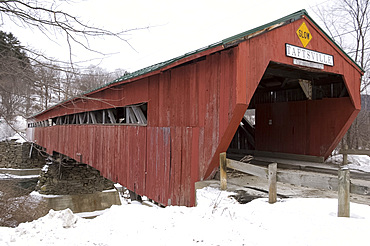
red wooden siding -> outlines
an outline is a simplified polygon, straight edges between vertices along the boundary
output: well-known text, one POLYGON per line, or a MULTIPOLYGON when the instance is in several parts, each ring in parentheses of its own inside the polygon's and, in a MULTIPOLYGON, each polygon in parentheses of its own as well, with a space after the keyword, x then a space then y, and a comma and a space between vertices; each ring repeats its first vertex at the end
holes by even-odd
POLYGON ((292 23, 243 41, 236 45, 226 49, 221 45, 200 54, 195 54, 193 60, 188 57, 159 71, 114 84, 87 95, 95 100, 80 99, 63 104, 36 116, 34 120, 39 121, 67 114, 124 106, 147 102, 147 126, 117 125, 63 125, 34 128, 34 140, 50 153, 54 151, 62 153, 97 168, 108 178, 120 183, 140 195, 145 195, 152 199, 165 205, 194 205, 194 182, 210 177, 217 167, 220 152, 226 151, 253 96, 270 62, 292 65, 292 58, 285 56, 285 43, 302 46, 295 32, 304 20, 314 38, 306 48, 333 55, 335 67, 326 66, 324 71, 342 75, 351 98, 327 99, 312 101, 294 102, 257 105, 257 122, 261 122, 256 129, 256 149, 301 154, 327 156, 335 147, 348 128, 360 109, 359 84, 362 72, 307 19, 303 18, 292 23), (270 117, 273 121, 273 125, 267 125, 270 117))
POLYGON ((331 98, 321 100, 303 101, 283 103, 263 104, 257 105, 256 114, 256 149, 264 151, 282 152, 289 153, 328 157, 335 146, 332 146, 333 142, 340 140, 343 133, 341 131, 348 118, 352 115, 354 108, 349 98, 331 98), (269 123, 270 119, 272 122, 271 126, 269 123))

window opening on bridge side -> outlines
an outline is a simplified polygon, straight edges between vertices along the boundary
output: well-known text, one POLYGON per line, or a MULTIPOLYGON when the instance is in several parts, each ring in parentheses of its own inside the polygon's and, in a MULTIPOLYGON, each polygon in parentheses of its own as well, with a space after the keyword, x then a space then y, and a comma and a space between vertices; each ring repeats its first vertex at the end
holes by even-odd
POLYGON ((28 124, 28 128, 39 127, 43 127, 59 125, 69 125, 92 124, 113 124, 136 125, 141 125, 145 126, 147 123, 147 103, 141 103, 139 104, 129 105, 124 107, 120 107, 114 108, 83 112, 79 113, 60 116, 49 119, 46 120, 28 124))

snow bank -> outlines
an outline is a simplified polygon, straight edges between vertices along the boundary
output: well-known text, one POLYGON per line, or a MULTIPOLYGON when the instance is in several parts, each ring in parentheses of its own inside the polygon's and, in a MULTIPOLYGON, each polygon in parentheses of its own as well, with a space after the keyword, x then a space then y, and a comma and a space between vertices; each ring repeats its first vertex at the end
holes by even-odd
POLYGON ((81 219, 67 210, 57 212, 52 211, 46 216, 30 223, 25 223, 14 229, 0 228, 0 245, 149 245, 273 245, 364 245, 368 240, 367 232, 370 227, 370 207, 365 205, 351 204, 351 218, 340 218, 336 217, 337 203, 336 199, 288 199, 280 200, 275 204, 269 204, 267 199, 258 199, 246 204, 239 204, 233 199, 229 197, 232 193, 212 188, 205 188, 198 191, 198 206, 194 208, 171 206, 164 208, 152 208, 136 204, 120 206, 114 206, 102 215, 92 220, 81 219))
MULTIPOLYGON (((370 172, 370 157, 365 155, 348 155, 348 165, 347 165, 350 170, 357 170, 365 172, 370 172)), ((325 162, 327 162, 334 163, 339 165, 343 163, 343 155, 335 155, 331 157, 325 162)))
MULTIPOLYGON (((63 234, 67 228, 71 228, 76 225, 77 221, 80 220, 78 216, 73 214, 73 212, 69 209, 61 211, 50 210, 47 215, 35 221, 27 223, 23 223, 18 226, 14 231, 10 237, 9 243, 17 245, 35 245, 39 242, 45 241, 50 243, 53 238, 58 240, 58 233, 63 234)), ((59 241, 59 245, 63 244, 59 241)))

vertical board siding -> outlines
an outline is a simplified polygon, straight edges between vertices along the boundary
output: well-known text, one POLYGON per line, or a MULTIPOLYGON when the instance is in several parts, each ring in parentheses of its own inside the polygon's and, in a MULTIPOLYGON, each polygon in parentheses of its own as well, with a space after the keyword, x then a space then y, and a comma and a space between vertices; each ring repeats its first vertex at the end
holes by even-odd
POLYGON ((112 94, 109 102, 124 105, 146 101, 148 102, 148 126, 144 127, 137 126, 79 125, 55 126, 50 129, 57 129, 55 138, 59 141, 53 146, 51 142, 47 143, 43 141, 41 132, 50 133, 36 129, 36 138, 42 140, 42 145, 79 160, 77 153, 81 154, 84 162, 98 169, 106 177, 125 186, 129 189, 139 194, 144 195, 164 205, 195 205, 194 188, 194 183, 199 180, 204 179, 207 168, 211 159, 215 156, 221 136, 225 131, 232 117, 235 104, 235 75, 234 50, 230 49, 226 51, 210 55, 198 62, 184 66, 180 66, 152 77, 97 93, 94 97, 101 99, 93 102, 81 101, 77 107, 92 108, 97 109, 103 107, 104 102, 98 102, 112 94))
POLYGON ((162 204, 166 205, 170 195, 170 181, 171 159, 170 161, 171 153, 171 133, 170 128, 158 128, 148 127, 147 132, 148 141, 147 142, 147 156, 146 179, 146 196, 162 204))
POLYGON ((331 153, 332 143, 340 139, 341 129, 354 110, 354 108, 349 98, 326 98, 321 100, 282 103, 264 104, 258 105, 256 111, 256 149, 265 151, 269 151, 298 154, 328 157, 331 153), (269 120, 272 120, 272 125, 269 125, 269 120))

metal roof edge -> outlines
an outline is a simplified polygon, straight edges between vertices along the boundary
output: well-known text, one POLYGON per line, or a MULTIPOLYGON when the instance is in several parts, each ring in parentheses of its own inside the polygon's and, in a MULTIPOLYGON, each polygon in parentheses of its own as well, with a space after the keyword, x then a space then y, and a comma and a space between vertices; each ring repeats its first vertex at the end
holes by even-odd
POLYGON ((235 35, 225 39, 222 41, 224 45, 227 45, 234 42, 238 40, 244 39, 244 37, 246 37, 250 35, 275 25, 282 23, 282 24, 287 23, 287 24, 299 19, 303 17, 302 16, 307 14, 306 9, 305 11, 304 9, 288 15, 268 23, 249 30, 235 35))

